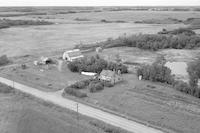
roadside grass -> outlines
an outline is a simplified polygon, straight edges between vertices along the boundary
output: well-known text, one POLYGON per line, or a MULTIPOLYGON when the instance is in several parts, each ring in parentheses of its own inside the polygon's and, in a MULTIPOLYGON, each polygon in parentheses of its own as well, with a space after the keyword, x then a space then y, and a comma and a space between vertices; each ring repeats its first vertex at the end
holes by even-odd
MULTIPOLYGON (((22 107, 22 109, 19 113, 18 117, 15 119, 19 119, 19 126, 16 132, 17 133, 28 133, 26 132, 33 133, 43 131, 43 133, 55 133, 54 131, 61 133, 64 133, 64 129, 66 133, 66 131, 80 133, 130 133, 120 128, 119 128, 106 123, 102 122, 98 120, 94 119, 78 114, 79 116, 79 121, 77 124, 77 112, 71 111, 59 106, 52 103, 35 97, 29 94, 22 92, 18 90, 15 90, 15 95, 11 95, 10 97, 18 97, 18 101, 19 99, 21 103, 21 105, 25 103, 27 104, 31 104, 28 106, 22 107), (73 119, 73 122, 67 123, 64 124, 66 128, 62 128, 64 123, 62 121, 66 119, 65 117, 66 115, 70 115, 70 119, 74 118, 73 119), (48 108, 48 110, 45 114, 41 112, 44 108, 48 108), (51 124, 52 127, 54 122, 55 126, 54 124, 55 129, 53 130, 49 129, 51 124), (54 117, 50 116, 49 112, 53 113, 52 112, 52 109, 55 114, 54 117), (32 106, 35 108, 39 109, 37 111, 32 109, 32 106), (39 128, 32 128, 33 125, 39 128), (59 117, 56 116, 62 116, 62 120, 61 117, 57 118, 59 117), (20 117, 22 113, 23 117, 20 117), (37 117, 37 122, 36 124, 36 119, 37 117), (39 108, 38 107, 33 106, 39 106, 39 108), (37 123, 41 123, 38 125, 37 123), (57 128, 60 127, 61 129, 57 128), (43 125, 43 127, 40 126, 43 125), (73 124, 70 123, 75 123, 73 124)), ((6 87, 6 85, 2 84, 0 84, 1 85, 0 87, 6 87)), ((10 125, 11 130, 13 128, 12 126, 14 125, 10 125)), ((14 113, 12 117, 15 117, 14 113)), ((1 115, 1 110, 0 113, 1 115)))
POLYGON ((93 120, 88 122, 90 123, 90 124, 102 130, 106 133, 128 133, 128 132, 124 130, 113 126, 109 124, 106 124, 98 120, 93 120))
POLYGON ((0 83, 0 93, 7 93, 5 94, 10 93, 14 92, 14 89, 12 87, 8 86, 5 85, 0 83))

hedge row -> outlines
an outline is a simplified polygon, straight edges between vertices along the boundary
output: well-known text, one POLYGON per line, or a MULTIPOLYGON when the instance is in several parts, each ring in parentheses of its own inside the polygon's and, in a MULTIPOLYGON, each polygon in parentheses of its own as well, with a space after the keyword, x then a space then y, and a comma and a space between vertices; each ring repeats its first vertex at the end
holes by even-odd
POLYGON ((66 93, 73 96, 80 98, 84 98, 87 97, 87 94, 75 89, 68 87, 64 89, 63 95, 67 94, 66 93))
POLYGON ((72 72, 79 72, 83 71, 90 72, 100 73, 103 69, 112 70, 116 70, 116 71, 120 70, 122 74, 123 73, 128 73, 128 69, 125 65, 112 62, 109 62, 101 58, 97 55, 97 56, 88 57, 82 58, 82 59, 71 62, 69 62, 68 67, 72 72))

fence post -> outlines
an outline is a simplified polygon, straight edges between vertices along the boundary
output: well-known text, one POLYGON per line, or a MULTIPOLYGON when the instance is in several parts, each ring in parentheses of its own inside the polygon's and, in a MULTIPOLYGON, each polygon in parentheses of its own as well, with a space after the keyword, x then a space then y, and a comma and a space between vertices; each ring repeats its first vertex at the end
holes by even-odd
POLYGON ((78 127, 79 125, 79 107, 78 103, 76 103, 77 113, 77 117, 78 127))

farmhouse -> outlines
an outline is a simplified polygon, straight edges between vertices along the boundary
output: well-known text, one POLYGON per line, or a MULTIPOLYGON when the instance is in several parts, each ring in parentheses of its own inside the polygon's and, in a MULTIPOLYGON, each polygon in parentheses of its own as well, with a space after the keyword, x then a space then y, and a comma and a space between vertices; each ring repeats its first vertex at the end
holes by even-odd
POLYGON ((64 52, 63 56, 63 60, 67 60, 72 62, 73 61, 80 58, 84 57, 79 49, 73 49, 75 50, 71 50, 64 52))
POLYGON ((112 83, 113 84, 118 83, 116 82, 122 81, 122 79, 121 74, 117 74, 116 72, 109 70, 102 70, 102 72, 100 74, 99 79, 103 81, 107 81, 112 83))

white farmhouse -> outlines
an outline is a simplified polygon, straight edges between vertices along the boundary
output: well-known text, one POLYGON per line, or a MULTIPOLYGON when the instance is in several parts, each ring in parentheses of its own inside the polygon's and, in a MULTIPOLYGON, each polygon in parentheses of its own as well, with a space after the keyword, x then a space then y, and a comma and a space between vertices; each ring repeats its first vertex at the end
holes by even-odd
POLYGON ((71 50, 64 52, 63 56, 63 60, 66 60, 71 62, 77 59, 82 58, 84 57, 79 49, 73 49, 75 50, 71 50))
POLYGON ((109 82, 113 84, 117 83, 118 82, 122 81, 122 79, 121 74, 116 74, 116 72, 109 70, 102 70, 102 72, 100 74, 99 78, 100 80, 109 82))

